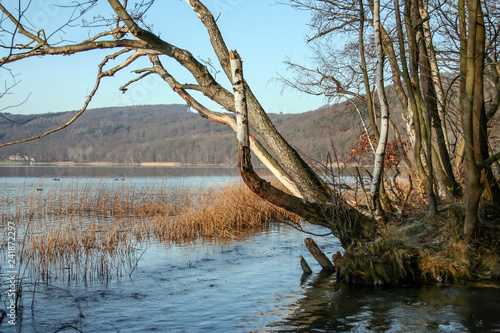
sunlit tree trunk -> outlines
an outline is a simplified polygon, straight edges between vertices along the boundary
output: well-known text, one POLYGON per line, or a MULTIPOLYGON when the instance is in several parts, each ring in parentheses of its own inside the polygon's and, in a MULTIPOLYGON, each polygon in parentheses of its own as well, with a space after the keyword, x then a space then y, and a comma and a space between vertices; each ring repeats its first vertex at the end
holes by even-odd
POLYGON ((414 140, 413 148, 414 152, 415 163, 419 178, 423 185, 428 202, 430 214, 437 212, 437 204, 432 182, 431 173, 425 169, 422 159, 424 155, 423 150, 423 140, 425 140, 425 128, 421 111, 421 102, 419 99, 420 90, 418 80, 418 65, 416 33, 413 28, 412 9, 414 4, 414 0, 405 1, 404 8, 405 12, 406 34, 408 38, 408 44, 406 44, 403 31, 403 22, 401 18, 399 0, 394 0, 399 49, 401 56, 402 74, 408 94, 408 107, 413 118, 414 140), (405 45, 407 45, 409 50, 409 64, 407 60, 405 45))
POLYGON ((374 36, 376 45, 377 59, 376 79, 377 83, 377 91, 381 112, 380 134, 375 155, 374 166, 370 194, 372 201, 372 207, 376 213, 379 219, 383 219, 383 212, 380 201, 380 189, 382 176, 384 167, 384 163, 389 127, 389 109, 385 93, 384 80, 384 55, 381 37, 380 26, 381 26, 380 17, 380 0, 375 0, 373 14, 374 36))
MULTIPOLYGON (((486 121, 483 84, 484 76, 485 39, 484 22, 480 0, 467 0, 467 16, 468 22, 465 49, 465 53, 461 54, 461 71, 463 84, 460 98, 463 115, 463 121, 465 144, 466 186, 465 201, 466 212, 464 226, 464 235, 473 236, 477 225, 479 204, 484 188, 481 182, 481 171, 476 165, 484 159, 484 149, 487 142, 486 121)), ((464 31, 461 37, 465 37, 464 31)))

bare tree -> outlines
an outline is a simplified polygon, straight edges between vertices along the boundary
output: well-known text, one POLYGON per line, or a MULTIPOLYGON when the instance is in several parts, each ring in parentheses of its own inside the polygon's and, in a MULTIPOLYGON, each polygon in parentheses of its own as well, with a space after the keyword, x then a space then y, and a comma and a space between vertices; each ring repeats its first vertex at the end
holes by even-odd
MULTIPOLYGON (((76 42, 54 39, 54 33, 69 26, 98 3, 92 0, 66 8, 72 11, 66 25, 52 32, 33 27, 25 15, 30 6, 8 7, 0 2, 0 10, 3 14, 0 27, 5 36, 0 45, 5 52, 0 61, 2 67, 31 57, 67 55, 102 50, 110 50, 99 65, 95 84, 83 106, 69 121, 47 132, 20 141, 4 143, 0 146, 36 139, 66 128, 84 113, 104 78, 111 77, 126 69, 131 69, 138 76, 122 85, 122 91, 150 75, 157 75, 193 109, 205 118, 232 127, 238 138, 239 166, 242 178, 252 191, 269 202, 301 216, 309 222, 327 227, 340 239, 344 247, 356 254, 356 249, 377 238, 377 223, 352 207, 314 171, 276 129, 243 77, 239 54, 228 50, 213 14, 198 0, 185 0, 205 27, 223 77, 215 77, 207 64, 199 60, 190 52, 153 33, 144 20, 144 13, 154 5, 152 1, 132 5, 127 1, 107 0, 114 16, 107 18, 100 16, 85 25, 100 30, 92 36, 76 42), (287 190, 279 189, 257 175, 253 170, 250 158, 250 150, 266 165, 287 190), (167 57, 190 73, 190 83, 181 84, 164 64, 167 57), (201 93, 224 108, 229 113, 213 112, 192 95, 192 91, 201 93), (148 66, 136 67, 140 59, 147 59, 148 66), (228 81, 233 85, 233 92, 223 87, 228 81), (256 135, 246 134, 251 127, 256 135)), ((435 70, 440 54, 428 33, 433 27, 425 23, 431 11, 418 0, 404 0, 402 17, 398 0, 381 3, 377 1, 305 1, 291 0, 292 5, 316 11, 312 24, 316 31, 311 40, 317 40, 337 32, 348 33, 357 32, 358 41, 342 52, 359 54, 359 61, 350 59, 348 76, 343 77, 338 73, 342 63, 312 69, 306 65, 299 68, 309 81, 288 81, 298 88, 312 93, 350 96, 366 102, 372 128, 378 139, 374 172, 372 194, 375 203, 382 187, 384 154, 390 125, 394 128, 395 137, 399 137, 398 130, 391 124, 385 93, 385 74, 390 73, 394 87, 408 123, 407 130, 411 141, 415 168, 424 187, 431 214, 437 212, 436 182, 445 190, 453 192, 454 170, 448 170, 450 144, 444 135, 447 128, 440 119, 447 113, 442 79, 435 70), (370 36, 365 29, 374 33, 375 48, 363 47, 370 36), (371 96, 373 89, 369 83, 377 79, 378 104, 371 96), (437 146, 434 142, 439 131, 444 131, 437 146), (377 107, 382 119, 379 127, 376 120, 377 107), (453 185, 442 185, 436 178, 446 180, 453 185), (381 7, 388 17, 379 17, 381 7), (364 98, 359 97, 361 90, 368 95, 364 98), (384 67, 384 56, 391 70, 384 67)), ((460 19, 469 24, 458 38, 460 45, 468 53, 455 53, 455 58, 462 66, 460 100, 464 116, 465 160, 467 164, 467 214, 465 234, 472 235, 476 225, 479 200, 482 194, 481 168, 487 172, 498 155, 488 153, 483 81, 484 77, 487 45, 493 82, 498 82, 497 51, 498 44, 494 40, 486 44, 480 0, 468 0, 467 4, 459 4, 459 8, 470 11, 460 19), (478 44, 474 42, 476 37, 481 37, 478 44), (482 133, 477 139, 473 133, 482 133)), ((331 63, 332 53, 325 53, 317 58, 325 65, 331 63)), ((130 156, 133 160, 145 158, 138 155, 130 156)), ((490 112, 496 113, 493 105, 490 112)))
MULTIPOLYGON (((454 200, 462 195, 461 184, 456 178, 460 173, 463 156, 459 142, 465 135, 460 122, 462 107, 456 107, 460 98, 453 92, 459 90, 454 87, 455 81, 464 84, 466 72, 471 70, 462 63, 462 74, 459 79, 460 56, 467 49, 463 47, 469 27, 458 24, 468 20, 465 10, 471 7, 469 3, 444 3, 425 0, 385 1, 381 6, 386 12, 380 30, 383 47, 383 55, 387 58, 392 74, 392 85, 400 102, 407 125, 406 130, 413 152, 413 161, 405 159, 411 172, 414 166, 428 202, 430 213, 436 213, 438 200, 454 200), (449 140, 450 134, 455 137, 454 143, 449 140), (440 68, 447 73, 442 75, 440 68), (456 163, 452 163, 455 154, 456 163)), ((290 4, 295 7, 313 12, 311 23, 314 36, 309 39, 316 41, 326 38, 330 41, 349 40, 342 46, 344 50, 352 49, 352 33, 359 25, 359 55, 361 72, 350 71, 352 59, 346 60, 338 56, 333 59, 322 57, 315 73, 316 81, 311 82, 310 68, 296 64, 292 64, 299 74, 295 81, 287 80, 288 84, 305 91, 304 87, 316 87, 321 83, 331 87, 321 87, 324 93, 333 91, 338 95, 348 97, 359 92, 363 85, 366 92, 365 99, 367 109, 372 110, 371 91, 372 69, 364 64, 365 54, 364 22, 371 22, 370 30, 376 28, 375 12, 376 2, 359 0, 354 3, 341 0, 332 1, 290 0, 290 4), (338 79, 347 67, 351 76, 358 76, 347 81, 338 79), (336 81, 323 79, 328 77, 335 77, 336 81), (333 70, 322 62, 330 63, 333 70), (370 8, 372 16, 364 9, 370 8), (348 84, 353 82, 358 82, 358 86, 348 84)), ((488 14, 479 14, 486 19, 485 25, 486 37, 483 79, 495 96, 488 105, 491 111, 486 113, 485 122, 490 121, 498 108, 497 99, 499 95, 498 74, 498 36, 499 11, 497 3, 488 0, 480 2, 488 14)), ((490 202, 499 196, 498 183, 490 168, 484 168, 485 184, 490 202)), ((379 139, 379 129, 374 118, 376 112, 369 111, 372 132, 379 139)), ((394 134, 398 138, 399 128, 392 126, 394 134)), ((317 48, 315 52, 321 54, 325 49, 317 48)), ((374 106, 382 110, 383 106, 380 102, 374 106)), ((319 95, 319 89, 308 91, 319 95)), ((487 136, 481 140, 487 147, 487 136)), ((342 54, 341 45, 336 53, 342 54)), ((482 161, 489 157, 485 152, 482 161)), ((477 158, 476 163, 482 159, 477 158)))
MULTIPOLYGON (((0 4, 0 9, 13 27, 10 44, 4 43, 4 48, 9 50, 9 54, 0 59, 1 66, 35 56, 62 55, 95 50, 109 49, 114 52, 104 58, 99 67, 96 83, 80 111, 68 122, 46 133, 15 142, 2 143, 2 145, 17 143, 40 138, 69 126, 84 112, 98 89, 103 78, 112 76, 126 68, 130 68, 140 58, 149 57, 152 66, 135 70, 139 77, 123 85, 123 89, 151 74, 157 74, 182 98, 205 118, 228 125, 236 131, 236 122, 234 116, 210 111, 189 93, 189 89, 200 92, 229 111, 235 112, 234 95, 215 79, 206 65, 198 60, 188 51, 178 47, 162 39, 147 29, 142 23, 143 11, 149 7, 149 3, 127 9, 128 3, 116 0, 109 0, 108 3, 116 15, 114 19, 98 18, 106 29, 85 40, 75 43, 65 41, 51 44, 48 32, 41 30, 36 32, 29 28, 23 12, 16 17, 4 5, 0 4), (180 84, 162 64, 160 57, 174 58, 178 63, 190 72, 195 83, 189 84, 180 84), (108 65, 128 53, 128 59, 111 67, 108 65)), ((286 205, 288 209, 315 223, 340 230, 344 229, 345 222, 338 212, 340 207, 347 207, 333 192, 278 132, 248 86, 245 81, 245 90, 249 124, 272 151, 267 151, 257 138, 250 137, 250 148, 294 196, 270 188, 266 182, 259 184, 263 189, 255 191, 277 205, 286 205)), ((228 79, 232 81, 229 53, 213 16, 199 0, 186 0, 205 26, 222 70, 228 79)), ((357 221, 351 231, 346 232, 345 242, 349 242, 352 237, 351 232, 358 233, 357 221)), ((92 2, 79 4, 81 12, 85 11, 96 3, 92 2)), ((362 216, 352 210, 353 219, 358 219, 362 216)), ((3 21, 4 30, 9 30, 3 21)))

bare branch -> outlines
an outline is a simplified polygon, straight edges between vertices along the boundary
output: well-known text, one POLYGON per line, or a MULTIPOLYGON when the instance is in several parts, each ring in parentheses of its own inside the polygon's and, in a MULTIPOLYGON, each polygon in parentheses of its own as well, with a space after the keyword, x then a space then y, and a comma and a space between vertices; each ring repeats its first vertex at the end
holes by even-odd
POLYGON ((123 63, 109 70, 103 72, 103 67, 107 64, 109 60, 115 59, 116 57, 131 50, 124 49, 111 55, 106 56, 99 66, 99 69, 95 85, 88 97, 86 99, 83 106, 69 121, 62 125, 44 133, 28 138, 10 142, 0 144, 0 147, 21 143, 34 140, 39 139, 61 130, 69 126, 74 122, 86 111, 88 106, 98 89, 102 78, 109 76, 113 76, 115 73, 131 64, 134 61, 140 57, 147 54, 144 50, 138 50, 123 63))
POLYGON ((491 156, 487 159, 476 165, 476 166, 478 169, 482 169, 487 167, 494 163, 495 161, 500 160, 500 152, 497 153, 491 156))
MULTIPOLYGON (((209 110, 201 104, 181 87, 183 86, 176 81, 174 77, 169 74, 162 65, 157 55, 151 55, 150 58, 153 64, 153 68, 147 70, 158 74, 166 81, 173 90, 187 102, 189 106, 196 110, 201 116, 215 122, 227 125, 232 128, 235 133, 237 129, 236 118, 225 113, 219 113, 209 110)), ((262 145, 254 136, 250 134, 250 148, 263 163, 287 189, 297 197, 302 198, 301 192, 297 187, 295 183, 279 164, 267 151, 262 145)))

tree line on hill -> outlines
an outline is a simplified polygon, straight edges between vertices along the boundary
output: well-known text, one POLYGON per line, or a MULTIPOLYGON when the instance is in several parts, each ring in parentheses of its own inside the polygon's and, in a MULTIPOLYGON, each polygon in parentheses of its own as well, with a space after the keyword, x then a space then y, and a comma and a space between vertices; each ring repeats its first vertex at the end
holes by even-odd
MULTIPOLYGON (((12 155, 21 153, 34 158, 37 162, 52 162, 71 161, 76 163, 101 162, 135 164, 145 162, 177 162, 186 164, 233 165, 237 163, 235 153, 236 141, 234 134, 227 126, 209 121, 192 112, 183 104, 171 104, 169 105, 146 105, 122 107, 111 107, 89 110, 71 126, 44 138, 0 149, 0 159, 6 160, 12 155)), ((299 114, 270 114, 271 118, 284 136, 302 153, 315 161, 326 162, 328 153, 335 153, 340 160, 345 161, 349 160, 349 152, 361 133, 358 116, 345 102, 299 114)), ((11 141, 43 133, 67 121, 75 112, 67 112, 26 115, 7 114, 8 118, 14 122, 1 118, 0 123, 0 138, 2 142, 11 141)))

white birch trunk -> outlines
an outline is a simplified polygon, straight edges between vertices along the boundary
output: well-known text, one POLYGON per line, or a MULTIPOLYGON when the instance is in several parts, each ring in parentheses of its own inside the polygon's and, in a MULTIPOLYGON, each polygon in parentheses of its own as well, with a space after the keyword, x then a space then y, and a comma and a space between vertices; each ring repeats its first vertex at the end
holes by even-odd
POLYGON ((380 0, 374 0, 374 14, 373 12, 374 36, 376 45, 377 57, 377 66, 376 71, 377 79, 377 91, 381 112, 380 136, 375 155, 374 166, 370 194, 374 208, 378 208, 379 192, 382 173, 384 165, 385 154, 389 128, 389 110, 383 81, 384 59, 383 47, 381 37, 380 26, 381 28, 380 15, 380 0))
POLYGON ((235 104, 235 108, 237 128, 237 139, 239 143, 244 147, 249 147, 248 115, 245 94, 242 66, 241 58, 236 51, 230 51, 230 64, 231 70, 235 104))

